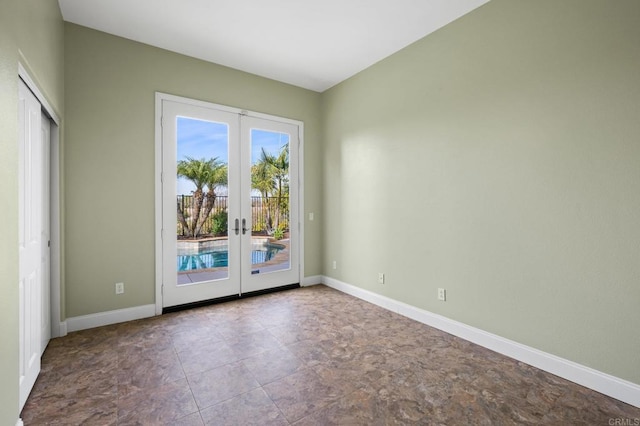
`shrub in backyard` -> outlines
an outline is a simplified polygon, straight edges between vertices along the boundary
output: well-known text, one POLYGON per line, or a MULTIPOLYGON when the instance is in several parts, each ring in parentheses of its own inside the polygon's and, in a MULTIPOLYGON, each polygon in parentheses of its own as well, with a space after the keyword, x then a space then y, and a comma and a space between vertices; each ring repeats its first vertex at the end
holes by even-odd
POLYGON ((218 210, 213 216, 213 222, 212 229, 214 236, 222 236, 227 235, 228 225, 228 214, 226 210, 218 210))

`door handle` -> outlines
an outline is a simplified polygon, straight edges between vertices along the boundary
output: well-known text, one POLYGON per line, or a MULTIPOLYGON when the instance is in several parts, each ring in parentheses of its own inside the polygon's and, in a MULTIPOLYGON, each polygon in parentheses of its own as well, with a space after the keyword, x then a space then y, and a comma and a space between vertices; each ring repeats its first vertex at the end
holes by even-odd
POLYGON ((235 220, 235 225, 234 232, 235 230, 235 235, 238 235, 240 230, 239 227, 239 220, 237 217, 235 220))
POLYGON ((243 236, 247 231, 251 231, 250 230, 246 228, 246 219, 243 218, 242 221, 242 230, 243 236))

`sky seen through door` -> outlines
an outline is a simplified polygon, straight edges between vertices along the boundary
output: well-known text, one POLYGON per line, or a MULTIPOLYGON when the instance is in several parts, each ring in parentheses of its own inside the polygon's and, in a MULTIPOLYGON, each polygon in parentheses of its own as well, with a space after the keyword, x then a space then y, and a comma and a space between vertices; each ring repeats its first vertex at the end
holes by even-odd
MULTIPOLYGON (((228 147, 229 134, 227 124, 185 117, 177 117, 177 161, 184 160, 188 157, 195 159, 209 159, 217 157, 218 161, 227 164, 229 156, 228 147)), ((280 133, 258 129, 251 129, 251 164, 253 165, 260 159, 262 148, 269 154, 276 156, 280 153, 283 147, 289 143, 289 134, 280 133)), ((177 180, 177 195, 190 195, 195 189, 195 185, 188 179, 180 177, 177 180)), ((221 188, 218 195, 226 195, 226 188, 221 188)))

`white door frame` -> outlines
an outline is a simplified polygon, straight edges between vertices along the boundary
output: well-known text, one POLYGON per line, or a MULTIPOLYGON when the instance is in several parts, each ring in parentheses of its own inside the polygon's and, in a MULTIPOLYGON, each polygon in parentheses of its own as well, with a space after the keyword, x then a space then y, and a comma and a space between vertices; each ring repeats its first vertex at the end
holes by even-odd
POLYGON ((23 81, 36 97, 51 121, 50 144, 50 173, 49 177, 50 185, 50 236, 51 240, 50 255, 50 270, 51 304, 50 308, 51 318, 51 337, 60 337, 66 335, 65 323, 61 321, 61 218, 60 187, 61 183, 60 176, 60 119, 24 66, 19 62, 18 67, 18 77, 23 81))
POLYGON ((248 114, 254 117, 284 122, 297 125, 299 130, 298 171, 299 200, 298 204, 299 248, 299 280, 301 284, 304 276, 304 166, 304 122, 263 113, 252 112, 238 108, 162 93, 156 91, 155 102, 155 198, 155 259, 156 293, 155 303, 156 309, 156 315, 161 315, 163 307, 162 282, 163 273, 162 268, 163 263, 162 242, 162 225, 163 221, 162 214, 162 183, 163 179, 162 172, 163 161, 162 136, 162 104, 163 100, 185 103, 197 106, 216 109, 244 115, 248 114))

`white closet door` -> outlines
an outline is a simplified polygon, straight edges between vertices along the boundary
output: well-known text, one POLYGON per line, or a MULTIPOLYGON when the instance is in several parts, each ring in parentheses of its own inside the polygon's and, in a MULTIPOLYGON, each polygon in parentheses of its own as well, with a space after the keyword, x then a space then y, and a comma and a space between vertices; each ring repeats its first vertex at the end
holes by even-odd
POLYGON ((20 409, 22 409, 40 371, 41 343, 42 286, 43 220, 43 154, 41 138, 41 104, 21 80, 19 86, 19 254, 19 348, 20 360, 19 369, 20 409))

